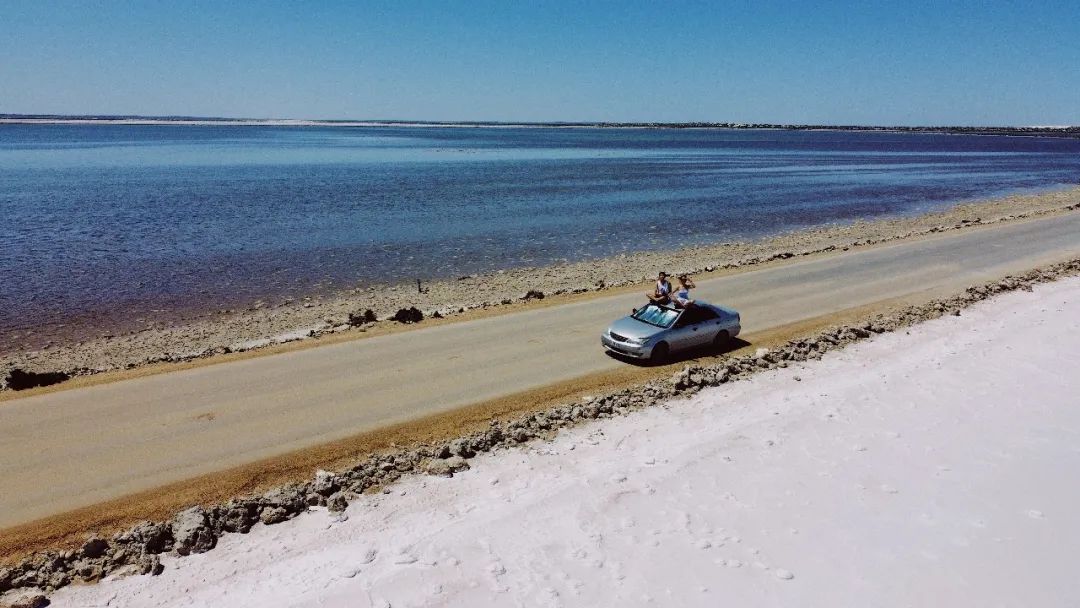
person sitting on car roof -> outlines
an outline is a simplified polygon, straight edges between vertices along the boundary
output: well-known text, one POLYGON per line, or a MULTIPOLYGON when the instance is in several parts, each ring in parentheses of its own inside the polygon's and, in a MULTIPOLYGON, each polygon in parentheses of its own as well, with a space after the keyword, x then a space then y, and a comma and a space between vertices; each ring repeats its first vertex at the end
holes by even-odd
POLYGON ((692 280, 687 274, 682 274, 677 277, 679 284, 679 288, 674 292, 673 299, 676 307, 683 308, 688 308, 694 304, 694 300, 690 298, 689 291, 697 287, 692 280))
POLYGON ((652 302, 657 304, 664 305, 669 304, 671 300, 672 285, 668 280, 665 272, 660 271, 654 289, 653 293, 646 293, 647 298, 652 302))

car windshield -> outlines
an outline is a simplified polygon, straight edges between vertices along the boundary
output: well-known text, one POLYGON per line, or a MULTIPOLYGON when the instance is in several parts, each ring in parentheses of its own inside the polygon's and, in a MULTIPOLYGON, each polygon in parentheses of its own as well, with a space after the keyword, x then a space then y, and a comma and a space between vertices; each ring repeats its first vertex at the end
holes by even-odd
POLYGON ((668 309, 654 304, 650 304, 637 310, 632 316, 634 319, 648 323, 659 327, 666 328, 670 327, 678 316, 678 311, 668 309))

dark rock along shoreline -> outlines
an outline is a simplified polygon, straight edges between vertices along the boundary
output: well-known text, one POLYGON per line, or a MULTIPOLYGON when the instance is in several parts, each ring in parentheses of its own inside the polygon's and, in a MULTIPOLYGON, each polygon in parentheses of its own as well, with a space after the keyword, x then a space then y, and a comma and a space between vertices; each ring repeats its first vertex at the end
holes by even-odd
POLYGON ((288 520, 316 506, 326 506, 330 512, 343 512, 351 497, 381 488, 407 474, 423 473, 447 476, 469 468, 467 460, 477 454, 538 439, 550 438, 559 429, 595 419, 625 414, 710 387, 746 378, 757 372, 786 366, 790 363, 820 358, 824 353, 877 334, 894 331, 949 314, 958 315, 966 307, 999 294, 1017 290, 1031 291, 1033 285, 1080 274, 1080 258, 966 289, 964 293, 870 318, 861 323, 837 326, 806 338, 792 340, 776 350, 727 359, 711 366, 688 366, 667 380, 661 380, 502 421, 493 420, 488 429, 436 445, 421 445, 368 456, 356 465, 341 472, 318 471, 312 480, 282 486, 260 495, 235 498, 225 503, 206 507, 192 506, 165 522, 145 522, 108 538, 90 537, 78 548, 40 552, 10 567, 0 567, 0 594, 19 589, 34 601, 48 601, 32 590, 48 593, 77 581, 94 582, 110 574, 160 574, 164 568, 159 555, 170 552, 180 556, 212 550, 222 534, 247 532, 258 523, 271 525, 288 520))

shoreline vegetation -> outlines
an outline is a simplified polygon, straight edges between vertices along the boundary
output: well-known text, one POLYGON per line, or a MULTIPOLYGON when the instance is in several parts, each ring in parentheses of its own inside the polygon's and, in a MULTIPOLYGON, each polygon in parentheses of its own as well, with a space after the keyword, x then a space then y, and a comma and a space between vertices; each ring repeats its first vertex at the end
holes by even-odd
POLYGON ((417 322, 439 322, 448 317, 467 319, 642 288, 660 271, 711 276, 795 257, 826 254, 893 241, 1073 211, 1080 209, 1080 186, 1047 193, 1011 196, 970 203, 920 215, 820 226, 757 240, 712 244, 671 251, 649 251, 542 267, 524 267, 424 283, 421 291, 412 283, 366 286, 298 299, 259 300, 244 308, 213 310, 192 317, 148 319, 143 325, 123 328, 62 326, 40 328, 0 347, 0 392, 10 397, 16 390, 59 384, 76 377, 143 368, 157 364, 186 363, 271 347, 283 348, 286 343, 348 340, 392 331, 417 322))
POLYGON ((633 122, 579 121, 537 122, 393 120, 354 120, 340 119, 326 120, 166 116, 108 115, 4 114, 0 112, 0 124, 109 124, 142 125, 241 126, 415 127, 530 128, 638 128, 661 129, 764 129, 783 130, 850 131, 1023 136, 1080 137, 1080 126, 1071 125, 1049 126, 967 126, 843 125, 720 122, 633 122))

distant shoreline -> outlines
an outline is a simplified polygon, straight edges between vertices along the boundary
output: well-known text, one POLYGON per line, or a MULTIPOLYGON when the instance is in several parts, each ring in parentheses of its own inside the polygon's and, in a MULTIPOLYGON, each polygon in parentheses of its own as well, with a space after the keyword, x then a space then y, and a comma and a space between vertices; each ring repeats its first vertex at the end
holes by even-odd
POLYGON ((629 129, 691 129, 837 131, 1025 136, 1080 137, 1080 126, 891 126, 702 122, 540 122, 353 120, 262 119, 244 118, 126 116, 0 114, 0 124, 45 125, 117 125, 140 126, 267 126, 290 127, 429 127, 452 128, 606 128, 629 129))

